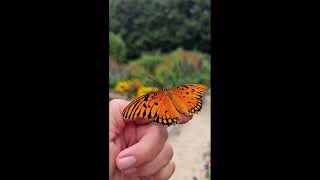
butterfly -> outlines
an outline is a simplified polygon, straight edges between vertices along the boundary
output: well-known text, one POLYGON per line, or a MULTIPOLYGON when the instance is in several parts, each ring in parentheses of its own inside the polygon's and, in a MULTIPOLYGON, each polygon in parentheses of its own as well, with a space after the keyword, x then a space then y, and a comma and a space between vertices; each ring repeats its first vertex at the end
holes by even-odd
POLYGON ((208 87, 202 84, 183 84, 185 85, 178 86, 174 88, 169 90, 165 86, 162 91, 152 92, 148 93, 139 97, 134 100, 128 105, 125 108, 122 113, 123 118, 128 119, 133 119, 142 118, 151 120, 159 124, 167 126, 178 124, 181 122, 180 113, 185 115, 190 116, 198 112, 202 109, 203 101, 203 97, 204 93, 208 90, 208 87))

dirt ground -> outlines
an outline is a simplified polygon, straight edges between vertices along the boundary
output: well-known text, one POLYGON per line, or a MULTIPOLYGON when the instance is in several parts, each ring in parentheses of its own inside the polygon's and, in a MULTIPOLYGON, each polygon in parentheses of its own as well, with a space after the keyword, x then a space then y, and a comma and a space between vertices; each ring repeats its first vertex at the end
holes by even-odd
POLYGON ((168 128, 169 136, 168 141, 173 147, 174 151, 174 155, 173 159, 176 165, 176 169, 173 175, 169 180, 206 180, 206 172, 205 165, 210 163, 210 148, 211 139, 210 135, 211 131, 210 106, 210 96, 205 96, 203 108, 198 114, 194 115, 193 119, 186 124, 182 125, 178 125, 168 128), (203 156, 208 155, 205 157, 203 156))

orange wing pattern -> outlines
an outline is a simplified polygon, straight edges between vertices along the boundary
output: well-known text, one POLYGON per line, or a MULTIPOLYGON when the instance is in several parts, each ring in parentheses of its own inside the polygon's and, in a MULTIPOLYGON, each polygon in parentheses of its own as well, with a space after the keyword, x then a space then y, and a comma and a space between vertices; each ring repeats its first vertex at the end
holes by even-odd
POLYGON ((180 122, 180 115, 179 113, 176 109, 171 100, 166 94, 168 92, 166 92, 160 91, 162 92, 152 92, 145 95, 139 97, 133 101, 123 110, 122 115, 124 118, 129 119, 145 118, 161 124, 170 126, 171 124, 175 124, 180 122))
POLYGON ((168 92, 174 104, 178 111, 186 115, 192 115, 198 112, 202 109, 203 101, 203 97, 204 93, 208 90, 208 87, 202 84, 184 84, 186 85, 178 86, 174 88, 168 92))
POLYGON ((133 119, 142 118, 151 120, 160 124, 169 126, 173 124, 177 124, 181 122, 180 113, 187 115, 192 115, 200 111, 202 108, 203 100, 202 102, 203 94, 207 91, 208 87, 201 84, 186 84, 184 85, 175 87, 174 89, 167 91, 152 92, 145 95, 139 97, 130 103, 122 112, 122 116, 127 119, 133 119))

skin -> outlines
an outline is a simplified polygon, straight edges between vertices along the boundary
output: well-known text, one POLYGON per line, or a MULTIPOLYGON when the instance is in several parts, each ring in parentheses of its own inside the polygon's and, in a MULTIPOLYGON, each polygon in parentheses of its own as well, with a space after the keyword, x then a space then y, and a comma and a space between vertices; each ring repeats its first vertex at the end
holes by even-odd
MULTIPOLYGON (((109 171, 109 178, 113 180, 166 180, 170 178, 174 172, 175 168, 175 164, 172 160, 173 154, 173 150, 170 144, 166 143, 168 135, 167 129, 163 126, 153 123, 146 119, 126 120, 122 118, 121 114, 122 110, 131 102, 123 100, 116 99, 109 102, 109 171)), ((191 120, 192 116, 186 116, 181 114, 182 124, 191 120)))

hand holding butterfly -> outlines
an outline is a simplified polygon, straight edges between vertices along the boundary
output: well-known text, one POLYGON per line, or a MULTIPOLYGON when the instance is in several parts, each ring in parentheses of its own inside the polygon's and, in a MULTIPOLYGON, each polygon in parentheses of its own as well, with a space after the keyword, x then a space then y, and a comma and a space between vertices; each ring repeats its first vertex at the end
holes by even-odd
MULTIPOLYGON (((173 151, 172 146, 166 143, 168 135, 166 128, 160 125, 152 123, 148 120, 126 121, 121 115, 121 113, 125 107, 130 103, 124 100, 112 100, 109 104, 109 129, 109 178, 113 180, 142 180, 147 179, 164 180, 169 179, 174 172, 175 168, 175 163, 171 160, 173 156, 173 151)), ((182 116, 182 123, 185 123, 190 120, 193 116, 182 116)))

